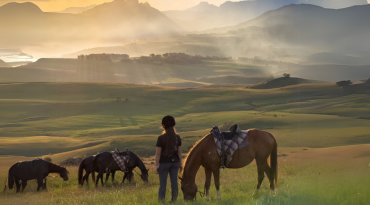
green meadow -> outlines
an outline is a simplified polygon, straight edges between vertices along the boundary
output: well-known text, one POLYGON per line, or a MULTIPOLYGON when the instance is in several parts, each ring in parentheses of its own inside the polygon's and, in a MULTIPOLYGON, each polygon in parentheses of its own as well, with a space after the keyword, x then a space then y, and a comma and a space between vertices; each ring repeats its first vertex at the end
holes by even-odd
MULTIPOLYGON (((92 185, 81 188, 77 186, 77 167, 68 167, 70 174, 68 183, 57 177, 48 177, 48 191, 36 193, 36 182, 30 182, 24 194, 16 194, 14 189, 0 193, 1 204, 157 204, 158 179, 154 173, 152 165, 156 139, 161 132, 160 123, 163 116, 169 114, 175 116, 177 124, 176 128, 182 138, 184 156, 194 143, 208 133, 215 124, 224 132, 233 124, 238 123, 242 129, 257 128, 269 131, 276 137, 279 147, 278 190, 275 196, 269 194, 267 179, 263 183, 259 196, 251 196, 258 181, 255 163, 241 169, 223 171, 221 175, 221 188, 222 200, 217 200, 215 188, 211 185, 211 200, 207 203, 198 194, 196 204, 368 204, 370 189, 367 185, 369 180, 370 145, 370 89, 349 95, 333 83, 305 84, 272 89, 251 89, 245 84, 235 84, 231 86, 209 85, 191 88, 184 88, 123 84, 87 83, 0 83, 0 187, 4 187, 9 167, 18 161, 47 156, 51 157, 55 164, 69 157, 83 157, 117 148, 121 150, 128 148, 143 157, 150 170, 150 183, 146 186, 137 174, 134 183, 121 185, 122 173, 118 173, 114 185, 109 181, 106 187, 95 189, 92 185), (116 97, 122 97, 118 103, 116 97)), ((197 186, 202 191, 204 184, 204 173, 202 167, 198 173, 197 186)), ((177 204, 191 204, 183 201, 181 192, 177 204)))

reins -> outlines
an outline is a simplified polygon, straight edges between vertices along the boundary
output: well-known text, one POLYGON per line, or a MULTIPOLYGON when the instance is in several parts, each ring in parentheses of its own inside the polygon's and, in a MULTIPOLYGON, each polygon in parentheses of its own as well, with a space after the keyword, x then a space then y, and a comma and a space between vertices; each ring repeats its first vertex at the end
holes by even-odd
POLYGON ((205 196, 206 192, 206 191, 204 186, 204 191, 203 192, 199 191, 196 192, 200 192, 199 193, 202 198, 205 196))
POLYGON ((141 178, 142 175, 138 173, 134 168, 133 171, 135 171, 141 178))

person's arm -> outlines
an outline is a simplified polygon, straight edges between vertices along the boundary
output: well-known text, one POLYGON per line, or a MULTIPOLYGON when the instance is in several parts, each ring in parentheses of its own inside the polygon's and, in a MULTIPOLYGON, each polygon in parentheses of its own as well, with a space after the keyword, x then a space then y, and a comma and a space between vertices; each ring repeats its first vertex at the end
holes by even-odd
POLYGON ((180 166, 179 167, 179 171, 182 172, 183 168, 182 155, 181 146, 178 146, 178 153, 180 166))
POLYGON ((161 153, 161 149, 162 149, 161 147, 157 147, 156 149, 155 160, 155 169, 157 175, 158 173, 159 164, 161 153))

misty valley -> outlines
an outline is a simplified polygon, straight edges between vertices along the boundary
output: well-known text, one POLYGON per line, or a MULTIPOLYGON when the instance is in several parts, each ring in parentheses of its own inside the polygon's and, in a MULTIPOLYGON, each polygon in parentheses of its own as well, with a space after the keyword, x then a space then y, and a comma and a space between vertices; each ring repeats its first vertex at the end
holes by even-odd
POLYGON ((370 5, 367 0, 249 0, 243 1, 201 0, 131 0, 19 1, 0 0, 0 187, 5 189, 0 193, 1 204, 154 204, 170 201, 174 204, 344 204, 368 204, 370 172, 370 40, 370 5), (178 192, 173 185, 163 188, 164 180, 163 171, 168 164, 177 167, 168 181, 171 185, 178 184, 178 192), (160 162, 161 152, 175 146, 171 163, 160 162))

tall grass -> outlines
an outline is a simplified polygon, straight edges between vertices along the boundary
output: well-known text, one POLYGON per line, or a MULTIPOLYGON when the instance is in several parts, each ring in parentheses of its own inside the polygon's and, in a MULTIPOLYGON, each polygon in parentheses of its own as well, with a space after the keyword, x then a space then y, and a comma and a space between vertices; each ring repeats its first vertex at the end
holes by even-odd
MULTIPOLYGON (((268 185, 268 180, 264 180, 258 196, 252 196, 254 190, 257 183, 257 179, 256 166, 253 164, 241 169, 221 171, 221 190, 222 200, 217 200, 216 191, 213 185, 211 185, 210 194, 211 200, 207 202, 198 195, 196 203, 192 203, 183 201, 181 192, 176 204, 270 204, 285 204, 289 205, 304 204, 312 205, 321 204, 368 204, 370 189, 368 185, 370 178, 367 168, 354 171, 347 167, 341 169, 333 168, 317 164, 312 164, 311 166, 286 163, 282 161, 279 167, 279 173, 278 188, 276 194, 271 196, 268 185)), ((36 192, 36 182, 30 182, 24 193, 16 194, 14 190, 8 190, 0 195, 1 204, 100 204, 104 205, 109 204, 157 204, 158 190, 159 185, 158 176, 151 171, 149 177, 150 184, 144 184, 137 175, 134 183, 121 185, 119 183, 122 178, 122 173, 117 173, 116 178, 117 182, 113 184, 109 180, 105 187, 101 187, 95 188, 90 182, 90 186, 79 187, 77 184, 77 168, 69 167, 70 175, 69 181, 65 182, 59 177, 48 177, 48 191, 36 192)), ((203 190, 204 182, 204 173, 202 167, 198 173, 196 182, 199 190, 203 190)), ((168 185, 167 194, 167 200, 169 200, 170 189, 168 185)), ((3 179, 5 176, 1 174, 0 178, 3 179)))

